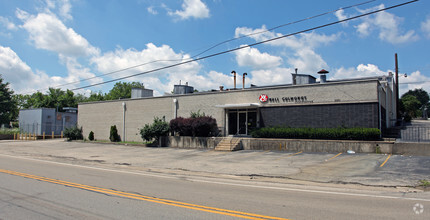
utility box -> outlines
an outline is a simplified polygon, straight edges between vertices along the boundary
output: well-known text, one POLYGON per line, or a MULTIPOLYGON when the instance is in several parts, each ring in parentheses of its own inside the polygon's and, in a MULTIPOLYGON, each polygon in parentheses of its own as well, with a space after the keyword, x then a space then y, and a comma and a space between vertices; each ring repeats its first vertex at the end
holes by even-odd
POLYGON ((28 109, 20 110, 19 115, 19 124, 20 132, 41 135, 45 132, 45 134, 50 135, 53 131, 55 135, 60 135, 63 130, 77 125, 77 112, 56 112, 56 109, 50 108, 40 108, 38 109, 28 109))

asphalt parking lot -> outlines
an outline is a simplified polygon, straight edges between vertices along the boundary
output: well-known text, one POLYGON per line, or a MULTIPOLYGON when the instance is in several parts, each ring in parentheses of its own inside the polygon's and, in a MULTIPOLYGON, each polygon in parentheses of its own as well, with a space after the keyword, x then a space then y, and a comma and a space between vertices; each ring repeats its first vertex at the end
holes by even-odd
POLYGON ((335 183, 390 187, 411 186, 416 186, 420 180, 430 180, 430 157, 375 154, 355 154, 341 153, 337 154, 323 153, 286 152, 278 151, 248 151, 224 152, 211 150, 164 148, 155 148, 95 143, 67 142, 61 139, 56 140, 34 141, 0 141, 0 154, 9 156, 26 157, 59 162, 103 167, 107 166, 128 169, 142 170, 152 172, 189 174, 190 175, 219 175, 236 177, 263 178, 269 178, 273 180, 292 180, 309 181, 319 183, 335 183))

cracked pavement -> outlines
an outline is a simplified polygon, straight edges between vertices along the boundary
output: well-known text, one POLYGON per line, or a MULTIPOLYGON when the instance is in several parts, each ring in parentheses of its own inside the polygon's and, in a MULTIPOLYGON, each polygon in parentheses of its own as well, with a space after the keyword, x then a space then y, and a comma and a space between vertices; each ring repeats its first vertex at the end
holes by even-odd
POLYGON ((351 154, 343 153, 339 155, 327 153, 306 153, 275 151, 247 151, 225 152, 211 150, 193 149, 159 148, 101 143, 75 142, 68 142, 61 139, 54 140, 22 141, 0 141, 0 155, 18 156, 74 164, 102 167, 115 167, 120 169, 137 170, 160 173, 206 176, 220 176, 234 178, 244 178, 275 182, 296 181, 319 183, 350 184, 380 187, 415 187, 420 180, 430 180, 430 157, 393 155, 387 160, 388 155, 380 154, 351 154))

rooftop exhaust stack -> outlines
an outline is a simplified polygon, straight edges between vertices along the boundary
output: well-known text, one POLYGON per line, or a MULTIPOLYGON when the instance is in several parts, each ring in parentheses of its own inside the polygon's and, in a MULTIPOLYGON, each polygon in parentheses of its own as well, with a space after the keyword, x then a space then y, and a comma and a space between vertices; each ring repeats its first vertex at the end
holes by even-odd
POLYGON ((320 83, 326 83, 326 74, 327 74, 330 72, 324 69, 323 69, 318 72, 316 73, 320 74, 320 83))
POLYGON ((236 89, 236 72, 234 70, 230 73, 234 75, 234 89, 236 89))
POLYGON ((298 68, 295 68, 295 74, 292 74, 292 79, 293 77, 292 82, 293 80, 293 85, 296 85, 297 83, 297 76, 298 68))
POLYGON ((245 87, 245 76, 249 74, 245 73, 247 72, 243 73, 243 88, 242 89, 246 88, 245 87))

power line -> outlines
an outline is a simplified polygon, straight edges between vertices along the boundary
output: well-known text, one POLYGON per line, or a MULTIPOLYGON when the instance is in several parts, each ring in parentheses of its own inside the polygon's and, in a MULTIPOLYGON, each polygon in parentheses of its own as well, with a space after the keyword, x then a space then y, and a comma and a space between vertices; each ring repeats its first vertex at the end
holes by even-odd
POLYGON ((348 18, 333 22, 311 28, 300 31, 290 34, 280 36, 266 40, 258 42, 248 45, 241 46, 233 49, 227 50, 209 55, 191 60, 189 60, 174 64, 142 72, 135 74, 114 79, 99 83, 97 83, 73 89, 70 89, 73 91, 91 87, 121 80, 137 76, 154 72, 174 67, 201 60, 232 52, 246 48, 248 48, 273 41, 288 37, 307 32, 319 29, 341 23, 363 17, 373 14, 392 9, 406 5, 419 1, 420 0, 413 0, 399 4, 382 9, 377 10, 366 13, 348 18))
MULTIPOLYGON (((317 15, 312 16, 302 19, 284 24, 273 27, 266 30, 253 33, 232 38, 221 42, 216 44, 201 52, 184 60, 192 60, 197 57, 217 47, 226 43, 231 42, 243 38, 264 33, 272 31, 279 28, 302 22, 313 19, 342 10, 351 8, 371 3, 378 0, 371 0, 363 2, 357 4, 351 5, 334 10, 325 12, 317 15)), ((110 72, 92 77, 67 83, 54 86, 52 87, 61 87, 82 82, 86 81, 100 77, 109 75, 138 67, 158 62, 164 62, 181 61, 184 59, 176 59, 174 60, 156 60, 136 65, 121 69, 110 72)))

